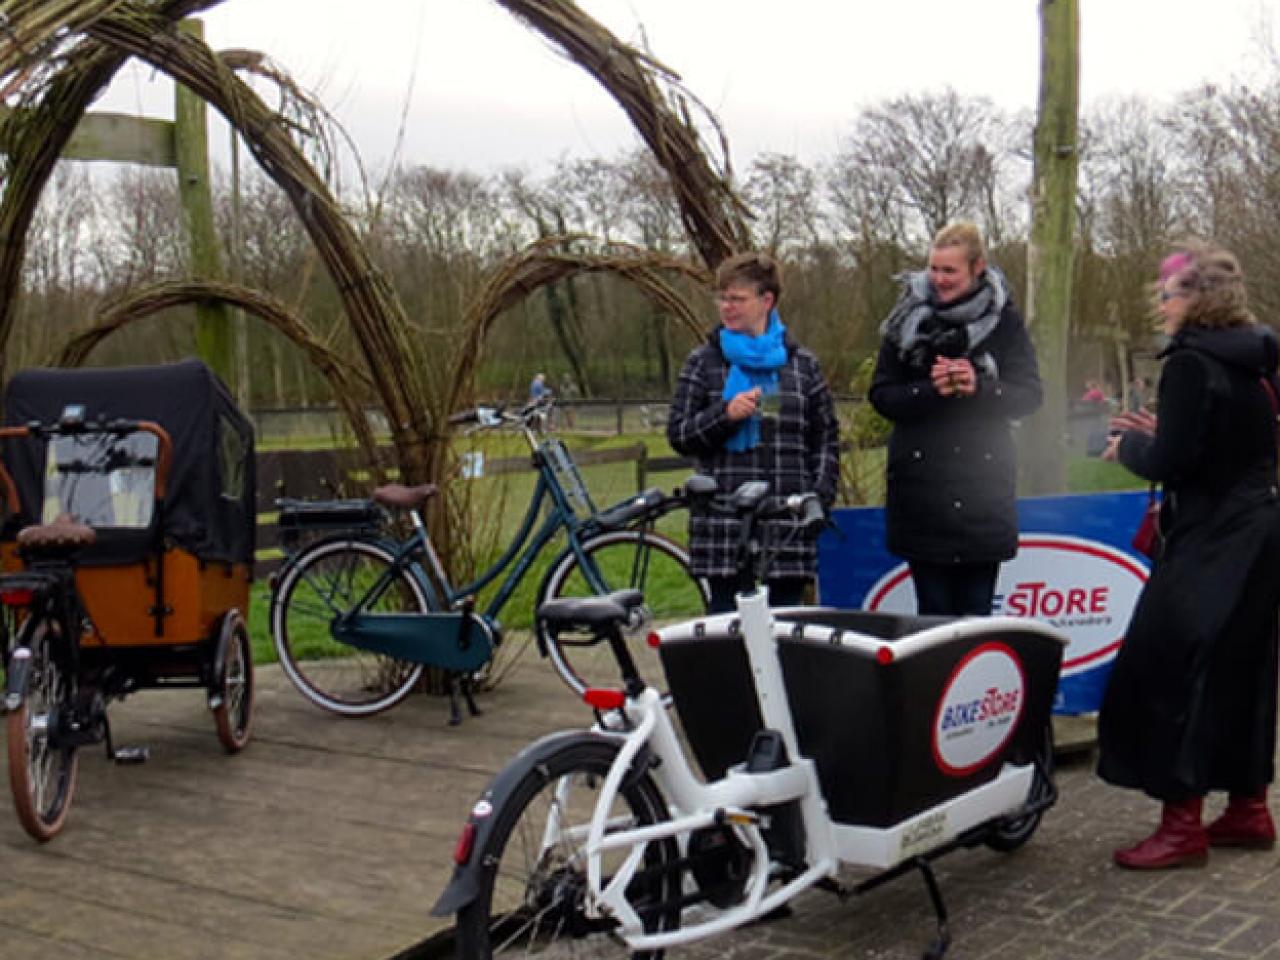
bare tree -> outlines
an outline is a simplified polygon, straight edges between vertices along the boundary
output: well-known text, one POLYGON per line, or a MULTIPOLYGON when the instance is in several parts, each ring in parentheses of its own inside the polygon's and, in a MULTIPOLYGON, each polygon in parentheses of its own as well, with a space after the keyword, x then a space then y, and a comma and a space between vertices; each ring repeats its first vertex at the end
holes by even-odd
POLYGON ((911 240, 918 245, 950 221, 962 217, 983 220, 985 197, 994 191, 1005 156, 1005 119, 988 98, 963 97, 950 87, 940 93, 901 96, 863 111, 842 148, 846 167, 850 164, 862 168, 864 179, 890 189, 889 198, 911 217, 905 222, 913 230, 911 240))

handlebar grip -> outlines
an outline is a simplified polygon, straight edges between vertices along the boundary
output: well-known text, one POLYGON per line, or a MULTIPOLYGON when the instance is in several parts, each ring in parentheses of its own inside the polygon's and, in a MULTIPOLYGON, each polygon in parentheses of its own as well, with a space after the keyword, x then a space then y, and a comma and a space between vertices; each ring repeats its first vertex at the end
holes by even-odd
POLYGON ((478 413, 476 409, 472 409, 452 414, 449 416, 447 422, 452 425, 459 425, 474 422, 478 419, 478 413))
POLYGON ((805 497, 801 510, 800 522, 807 534, 815 534, 820 533, 827 523, 826 513, 819 499, 815 496, 805 497))

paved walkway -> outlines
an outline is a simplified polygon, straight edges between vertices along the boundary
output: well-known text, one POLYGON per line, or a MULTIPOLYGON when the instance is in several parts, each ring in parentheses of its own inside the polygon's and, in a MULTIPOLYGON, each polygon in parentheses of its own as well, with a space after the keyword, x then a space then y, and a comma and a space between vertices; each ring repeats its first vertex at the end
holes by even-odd
MULTIPOLYGON (((273 668, 263 669, 255 742, 239 758, 222 755, 200 693, 193 691, 146 692, 111 710, 119 741, 150 745, 153 759, 143 766, 111 766, 96 749, 82 757, 81 782, 66 832, 46 846, 29 841, 10 812, 6 790, 0 794, 0 956, 7 960, 81 960, 85 958, 385 960, 438 928, 428 909, 445 881, 457 828, 490 774, 524 743, 541 732, 584 723, 587 713, 529 656, 515 675, 481 701, 486 714, 449 729, 442 700, 420 697, 381 717, 356 722, 329 716, 304 704, 273 668)), ((1270 853, 1216 852, 1207 869, 1147 875, 1120 872, 1109 865, 1109 851, 1152 825, 1154 805, 1096 782, 1088 763, 1076 761, 1060 772, 1061 799, 1029 846, 1014 855, 964 850, 940 861, 937 869, 951 912, 955 960, 1171 960, 1280 959, 1280 858, 1270 853)), ((916 959, 932 935, 931 913, 920 881, 906 876, 849 903, 815 892, 797 900, 795 917, 667 956, 743 960, 794 958, 916 959)))

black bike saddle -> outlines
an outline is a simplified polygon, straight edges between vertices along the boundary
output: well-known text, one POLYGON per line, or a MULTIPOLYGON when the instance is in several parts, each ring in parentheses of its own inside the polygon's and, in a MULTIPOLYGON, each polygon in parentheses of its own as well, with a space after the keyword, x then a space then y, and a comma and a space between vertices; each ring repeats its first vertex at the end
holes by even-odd
POLYGON ((561 598, 547 601, 540 605, 537 612, 539 619, 545 623, 549 631, 557 634, 565 630, 586 630, 598 632, 615 625, 620 627, 629 623, 631 610, 643 603, 643 594, 638 590, 631 589, 618 591, 602 597, 561 598))

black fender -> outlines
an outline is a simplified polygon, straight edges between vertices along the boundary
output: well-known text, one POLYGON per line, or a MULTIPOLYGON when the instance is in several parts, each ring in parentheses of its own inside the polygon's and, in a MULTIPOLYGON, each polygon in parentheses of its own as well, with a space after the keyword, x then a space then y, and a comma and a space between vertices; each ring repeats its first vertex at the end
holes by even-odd
MULTIPOLYGON (((467 862, 455 866, 450 882, 432 908, 432 916, 447 916, 456 913, 474 900, 479 892, 481 875, 485 867, 485 856, 499 814, 519 784, 556 753, 580 743, 600 743, 608 745, 616 752, 621 750, 623 740, 621 736, 587 731, 561 731, 539 739, 524 749, 495 776, 472 808, 467 823, 474 826, 475 834, 467 862)), ((633 776, 648 770, 648 762, 633 763, 633 776)), ((646 757, 646 750, 641 750, 641 758, 646 757)))
POLYGON ((6 710, 16 710, 21 704, 23 699, 26 695, 31 669, 31 652, 28 647, 20 646, 11 653, 7 669, 4 704, 6 710))

